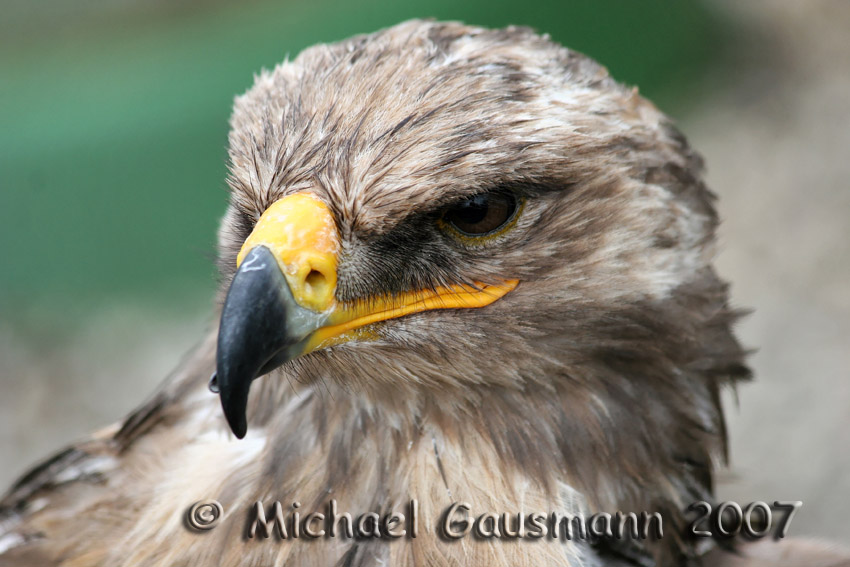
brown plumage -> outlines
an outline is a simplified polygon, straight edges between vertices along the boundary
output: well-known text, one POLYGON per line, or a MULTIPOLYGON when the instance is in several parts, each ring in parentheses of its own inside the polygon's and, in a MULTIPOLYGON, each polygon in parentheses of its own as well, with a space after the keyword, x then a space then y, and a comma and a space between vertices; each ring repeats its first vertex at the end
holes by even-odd
POLYGON ((395 300, 407 292, 520 280, 504 297, 478 309, 432 309, 374 323, 358 334, 288 361, 252 385, 246 439, 234 439, 206 382, 216 368, 216 328, 154 396, 126 420, 55 457, 18 482, 1 503, 0 565, 517 565, 680 565, 707 552, 706 565, 735 565, 783 549, 786 565, 840 565, 827 549, 768 543, 742 546, 741 556, 686 538, 684 512, 689 502, 712 499, 712 470, 725 458, 726 442, 719 393, 722 387, 747 376, 743 352, 730 330, 737 314, 728 306, 727 287, 711 269, 717 220, 711 193, 701 181, 701 160, 662 113, 591 60, 522 28, 487 30, 462 25, 415 21, 332 45, 319 45, 257 78, 255 85, 236 101, 230 137, 230 203, 219 233, 222 302, 236 272, 237 254, 265 210, 286 196, 308 191, 329 208, 335 225, 338 263, 333 299, 341 305, 395 300), (632 542, 443 540, 435 531, 442 512, 455 501, 469 501, 474 512, 661 512, 665 537, 632 542), (421 531, 416 540, 257 540, 244 537, 253 502, 299 501, 304 515, 332 498, 350 512, 401 510, 411 498, 419 499, 421 531), (480 194, 510 194, 521 206, 508 231, 478 241, 445 230, 445 211, 480 194), (226 512, 218 528, 201 534, 185 529, 184 513, 195 501, 217 498, 226 512))

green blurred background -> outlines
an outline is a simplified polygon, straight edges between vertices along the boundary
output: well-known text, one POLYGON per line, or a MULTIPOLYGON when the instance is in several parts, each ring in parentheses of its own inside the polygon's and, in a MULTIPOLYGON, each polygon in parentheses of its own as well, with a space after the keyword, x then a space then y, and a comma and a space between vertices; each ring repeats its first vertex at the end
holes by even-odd
POLYGON ((60 310, 76 318, 106 294, 176 302, 208 300, 214 287, 213 258, 215 231, 227 197, 224 188, 227 122, 233 97, 251 86, 253 74, 316 42, 329 42, 384 27, 412 17, 455 19, 488 26, 528 25, 605 63, 617 79, 636 86, 661 105, 683 112, 690 86, 719 55, 721 26, 716 15, 701 3, 658 1, 561 2, 500 0, 420 0, 404 3, 382 0, 360 2, 275 0, 233 3, 200 0, 164 1, 103 0, 99 1, 12 0, 0 24, 0 252, 5 264, 0 273, 0 308, 14 317, 15 312, 60 310))
POLYGON ((0 0, 0 491, 36 459, 123 416, 148 395, 213 322, 215 232, 226 203, 225 174, 227 124, 233 98, 251 86, 254 74, 309 46, 375 30, 415 16, 460 20, 485 26, 528 25, 604 63, 618 80, 634 85, 674 118, 708 163, 708 183, 718 194, 722 223, 718 269, 732 283, 733 304, 756 310, 738 326, 744 345, 758 349, 751 359, 757 381, 726 397, 732 443, 732 470, 722 473, 719 496, 740 501, 804 500, 792 531, 847 540, 850 526, 844 505, 850 497, 850 410, 850 159, 850 2, 831 0, 415 0, 411 2, 319 0, 0 0))

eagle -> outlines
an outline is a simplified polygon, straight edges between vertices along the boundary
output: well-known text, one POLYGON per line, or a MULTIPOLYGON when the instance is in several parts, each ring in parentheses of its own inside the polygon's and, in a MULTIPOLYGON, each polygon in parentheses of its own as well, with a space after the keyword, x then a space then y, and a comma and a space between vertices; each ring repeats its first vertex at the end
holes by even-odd
POLYGON ((720 392, 749 376, 744 351, 731 330, 739 312, 730 307, 728 286, 712 269, 718 220, 713 195, 702 179, 703 162, 668 118, 634 89, 619 84, 596 62, 522 26, 495 30, 419 19, 337 43, 315 46, 255 78, 254 86, 235 100, 229 136, 229 203, 218 234, 217 324, 151 398, 121 422, 51 457, 20 479, 0 502, 0 566, 269 566, 474 565, 665 566, 850 565, 847 553, 816 542, 695 538, 690 533, 689 504, 713 501, 713 472, 724 462, 727 444, 720 392), (516 531, 536 511, 579 518, 643 512, 663 520, 663 536, 563 538, 559 525, 537 541, 516 531), (336 537, 311 540, 328 506, 349 513, 336 537), (193 513, 210 524, 200 531, 193 513), (343 534, 355 522, 361 533, 343 534))

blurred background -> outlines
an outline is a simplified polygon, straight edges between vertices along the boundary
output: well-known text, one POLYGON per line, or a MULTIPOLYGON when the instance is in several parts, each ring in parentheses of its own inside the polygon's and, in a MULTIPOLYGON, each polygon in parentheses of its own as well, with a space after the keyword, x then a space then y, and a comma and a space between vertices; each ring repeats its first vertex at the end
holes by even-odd
POLYGON ((215 231, 226 202, 225 173, 227 122, 233 97, 251 86, 254 74, 311 45, 375 30, 415 16, 454 19, 487 26, 528 25, 604 63, 618 80, 634 85, 674 118, 707 161, 709 185, 718 193, 723 224, 718 269, 731 283, 735 305, 755 310, 738 328, 743 342, 752 349, 756 381, 726 396, 732 442, 731 467, 721 475, 720 497, 740 501, 803 500, 803 506, 789 532, 849 541, 850 459, 850 2, 839 0, 660 1, 418 0, 402 4, 388 0, 253 0, 236 3, 217 0, 0 0, 0 371, 0 490, 39 458, 101 426, 121 418, 151 392, 211 324, 215 231))

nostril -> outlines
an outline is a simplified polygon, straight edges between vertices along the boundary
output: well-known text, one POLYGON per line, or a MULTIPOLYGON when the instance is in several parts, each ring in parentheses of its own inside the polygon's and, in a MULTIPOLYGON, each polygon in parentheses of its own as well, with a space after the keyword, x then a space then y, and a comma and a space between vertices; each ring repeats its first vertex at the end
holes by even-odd
POLYGON ((336 283, 335 266, 321 257, 315 258, 311 257, 286 266, 288 272, 284 273, 295 301, 303 307, 317 311, 322 313, 333 305, 336 283))
POLYGON ((324 274, 317 270, 313 269, 306 275, 305 282, 309 288, 316 292, 320 292, 326 284, 327 282, 326 278, 324 274))

